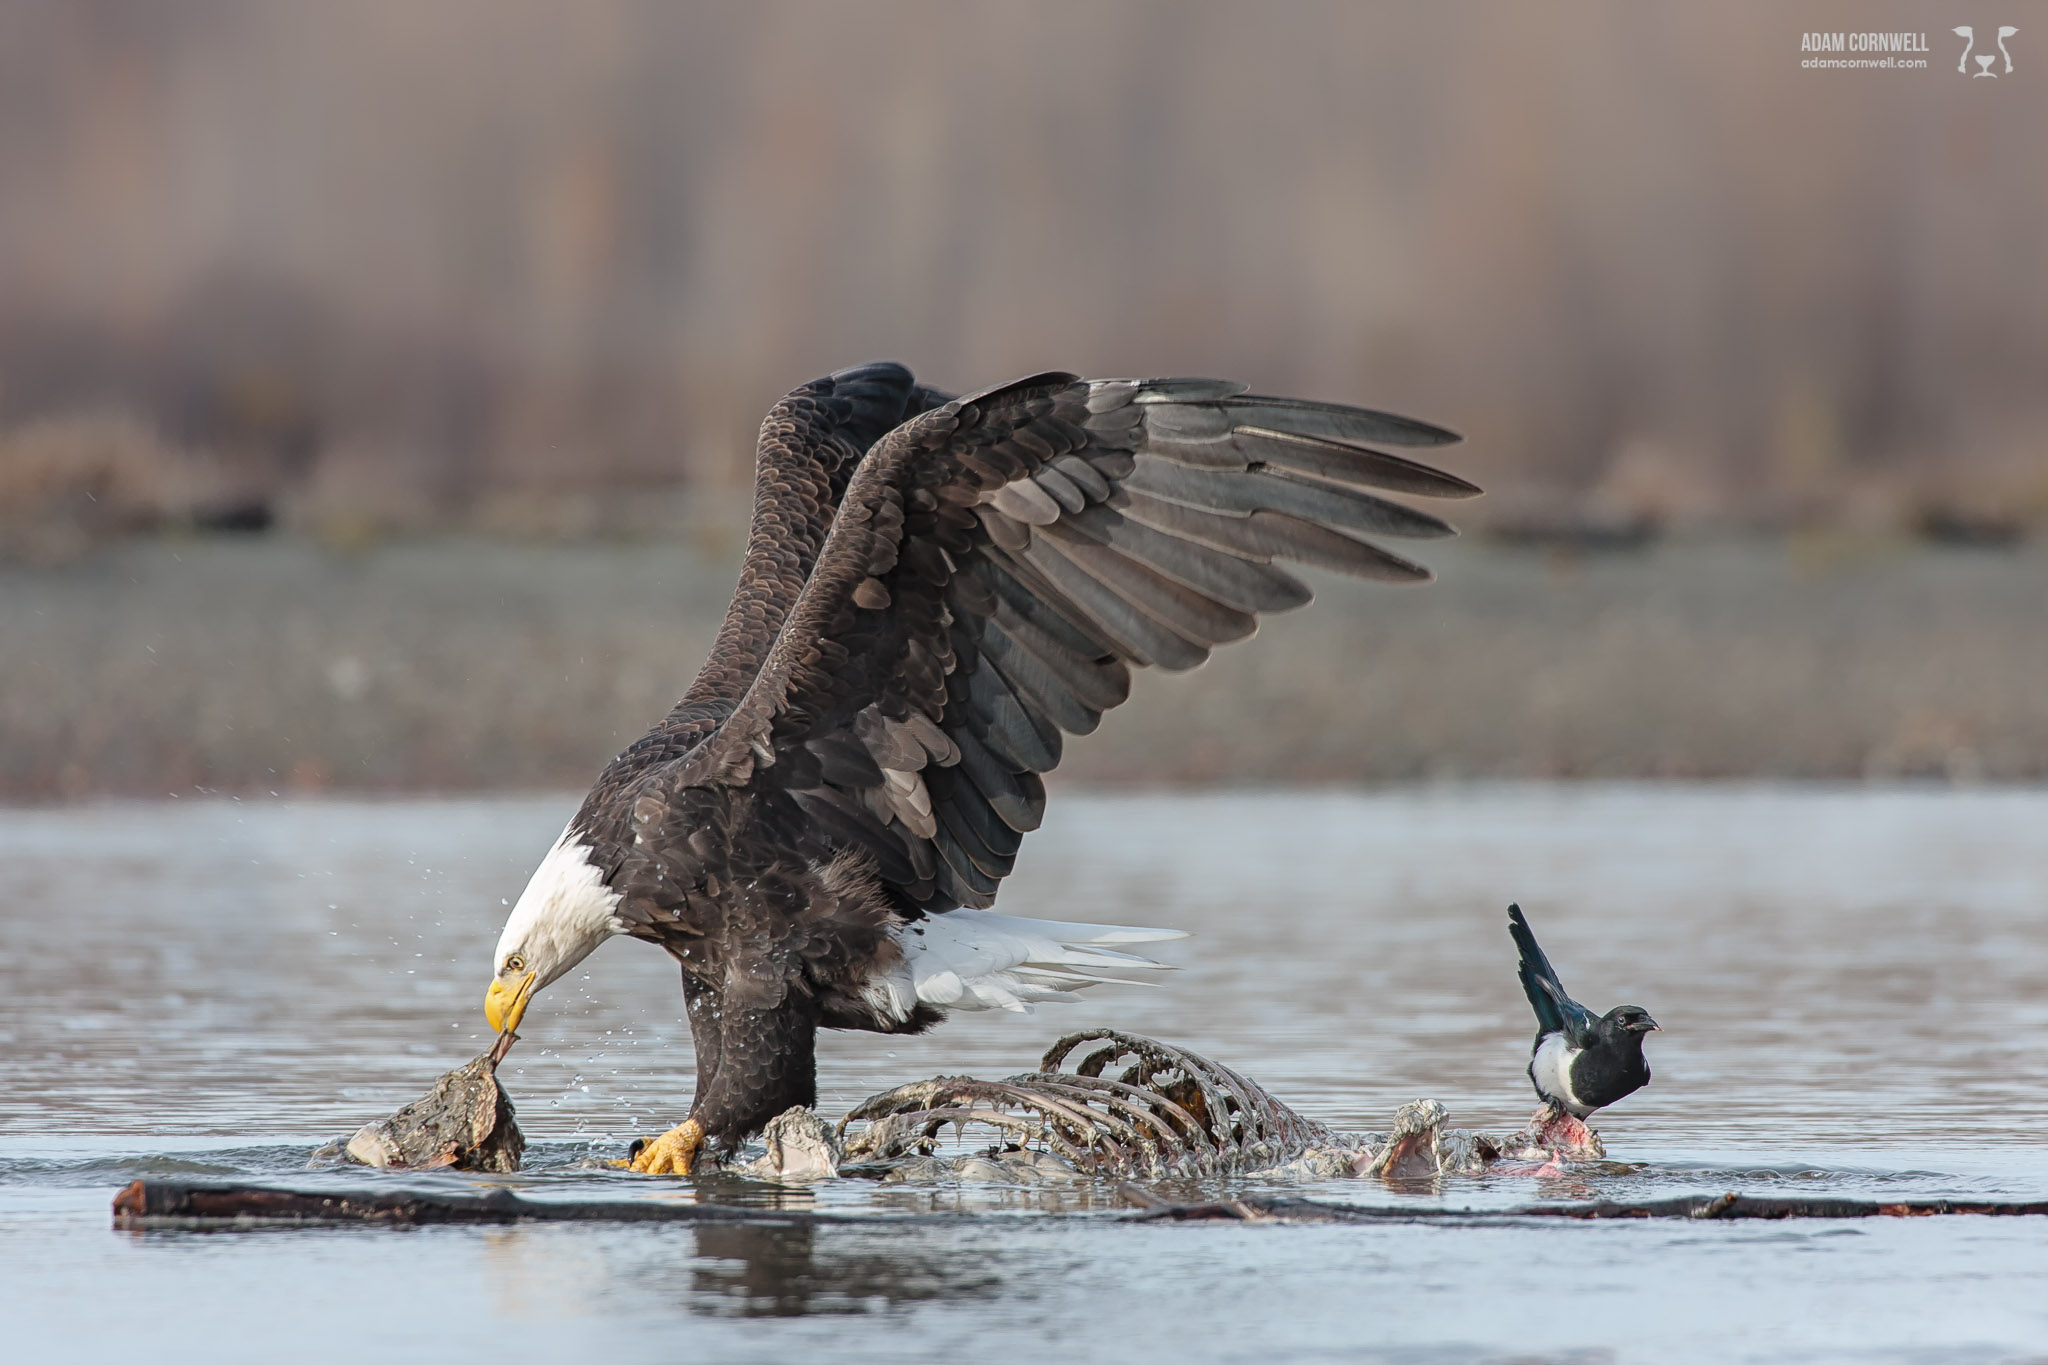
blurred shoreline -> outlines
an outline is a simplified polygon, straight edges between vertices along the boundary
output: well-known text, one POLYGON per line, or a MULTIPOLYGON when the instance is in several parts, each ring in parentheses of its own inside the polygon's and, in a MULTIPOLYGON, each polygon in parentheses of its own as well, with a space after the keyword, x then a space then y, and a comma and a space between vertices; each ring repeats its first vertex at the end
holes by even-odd
POLYGON ((1499 529, 1581 515, 1696 534, 1954 526, 2007 537, 2048 529, 2048 179, 2031 173, 2048 98, 2040 79, 1963 80, 1954 56, 1893 76, 1801 69, 1805 30, 1926 27, 1926 7, 1899 0, 1810 0, 1795 19, 1774 6, 1301 2, 1272 8, 1059 1, 854 6, 361 0, 341 6, 16 0, 0 24, 0 556, 52 564, 135 530, 275 526, 313 537, 662 534, 689 501, 746 488, 760 415, 790 387, 843 366, 890 357, 959 392, 1035 372, 1232 376, 1260 390, 1382 407, 1448 425, 1470 439, 1447 463, 1490 493, 1471 515, 1499 529))
MULTIPOLYGON (((1883 538, 1673 540, 1619 548, 1465 540, 1415 547, 1441 579, 1403 590, 1312 575, 1319 599, 1188 675, 1139 675, 1131 702, 1067 745, 1060 782, 1210 785, 1542 778, 1734 778, 2037 781, 2048 770, 2048 547, 1962 548, 1883 538)), ((455 792, 579 788, 687 687, 727 601, 736 568, 730 541, 541 544, 437 538, 340 549, 291 538, 186 537, 128 542, 55 568, 0 567, 0 801, 229 792, 455 792)))

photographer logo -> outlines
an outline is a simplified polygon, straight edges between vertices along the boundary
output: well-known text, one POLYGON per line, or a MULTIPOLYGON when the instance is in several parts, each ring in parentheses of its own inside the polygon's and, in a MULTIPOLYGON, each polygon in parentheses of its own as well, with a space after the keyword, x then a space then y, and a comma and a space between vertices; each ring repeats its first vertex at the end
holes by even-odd
POLYGON ((2010 52, 2006 45, 2006 40, 2018 34, 2018 28, 2004 24, 1997 28, 1995 40, 1996 51, 1975 52, 1976 38, 1974 28, 1968 24, 1954 27, 1952 32, 1966 41, 1956 69, 1960 73, 1971 74, 1973 78, 1996 78, 1999 72, 1993 69, 2000 56, 2004 58, 2003 71, 2010 74, 2014 68, 2010 52), (1973 55, 1978 69, 1975 73, 1968 73, 1973 55))

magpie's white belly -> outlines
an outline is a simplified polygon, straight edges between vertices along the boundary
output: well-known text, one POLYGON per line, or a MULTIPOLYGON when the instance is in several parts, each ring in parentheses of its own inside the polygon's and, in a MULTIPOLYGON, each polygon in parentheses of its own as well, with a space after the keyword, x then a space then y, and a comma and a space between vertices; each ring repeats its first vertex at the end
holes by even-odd
POLYGON ((1530 1074, 1541 1092, 1562 1102, 1577 1115, 1583 1118, 1586 1108, 1571 1087, 1570 1075, 1571 1065, 1582 1050, 1571 1047, 1562 1033, 1554 1033, 1544 1037, 1535 1052, 1530 1067, 1530 1074))

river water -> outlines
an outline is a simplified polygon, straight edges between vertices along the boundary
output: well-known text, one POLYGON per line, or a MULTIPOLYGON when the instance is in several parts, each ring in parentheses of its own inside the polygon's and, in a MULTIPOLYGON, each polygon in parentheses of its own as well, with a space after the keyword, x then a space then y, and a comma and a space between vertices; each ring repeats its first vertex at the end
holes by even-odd
MULTIPOLYGON (((304 1174, 308 1149, 393 1109, 486 1044, 480 1006, 500 919, 575 801, 571 796, 459 801, 211 800, 0 811, 0 1352, 6 1359, 329 1360, 555 1354, 610 1361, 1064 1356, 1071 1359, 1964 1360, 2048 1357, 2048 1224, 1978 1217, 1763 1224, 1128 1226, 1112 1193, 852 1182, 783 1192, 725 1177, 694 1185, 588 1170, 582 1163, 679 1119, 692 1089, 673 966, 657 949, 617 940, 538 1000, 504 1078, 534 1149, 513 1186, 529 1193, 742 1201, 875 1215, 873 1221, 809 1228, 595 1226, 113 1233, 107 1203, 133 1177, 188 1174, 359 1184, 392 1176, 304 1174), (989 1216, 903 1226, 887 1214, 955 1211, 989 1216)), ((1106 988, 1030 1016, 959 1016, 922 1039, 829 1035, 821 1048, 821 1110, 933 1073, 1025 1071, 1058 1032, 1098 1022, 1183 1043, 1252 1076, 1300 1110, 1342 1127, 1379 1128, 1401 1101, 1436 1097, 1460 1127, 1518 1126, 1535 1103, 1522 1073, 1532 1030, 1502 912, 1519 899, 1575 996, 1596 1008, 1640 1002, 1666 1026, 1649 1043, 1656 1081, 1596 1120, 1621 1172, 1544 1180, 1496 1174, 1418 1190, 1339 1180, 1286 1192, 1375 1205, 1495 1208, 1537 1200, 1721 1192, 2048 1198, 2048 792, 2009 790, 1534 785, 1215 795, 1058 794, 1002 899, 1011 914, 1185 927, 1160 989, 1106 988)))

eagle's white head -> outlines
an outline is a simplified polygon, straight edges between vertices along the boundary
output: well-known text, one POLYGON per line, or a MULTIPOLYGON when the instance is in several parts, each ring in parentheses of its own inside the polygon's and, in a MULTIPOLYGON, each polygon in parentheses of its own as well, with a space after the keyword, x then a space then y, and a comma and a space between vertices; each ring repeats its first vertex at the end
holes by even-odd
POLYGON ((492 980, 484 1004, 491 1028, 503 1034, 516 1030, 533 995, 565 974, 608 938, 625 929, 613 913, 621 897, 605 884, 602 874, 589 858, 589 846, 566 830, 542 861, 508 917, 495 951, 492 980))

